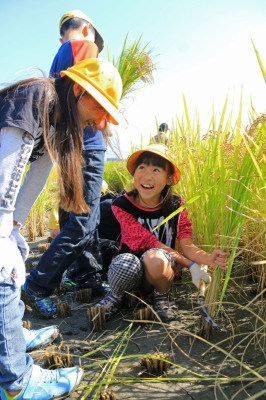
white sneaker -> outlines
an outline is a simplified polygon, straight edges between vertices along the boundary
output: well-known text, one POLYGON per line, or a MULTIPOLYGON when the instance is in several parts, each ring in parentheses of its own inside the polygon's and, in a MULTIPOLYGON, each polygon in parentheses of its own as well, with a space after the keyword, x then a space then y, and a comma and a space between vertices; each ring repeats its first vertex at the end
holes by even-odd
POLYGON ((39 348, 50 343, 58 336, 59 332, 58 328, 55 326, 50 326, 37 330, 30 330, 23 328, 24 337, 26 342, 26 351, 31 351, 39 348))
POLYGON ((69 393, 80 383, 83 375, 83 370, 77 367, 52 370, 43 369, 37 365, 33 365, 32 373, 29 381, 27 385, 18 395, 14 396, 8 395, 7 391, 1 388, 0 389, 1 400, 48 400, 60 397, 69 393))

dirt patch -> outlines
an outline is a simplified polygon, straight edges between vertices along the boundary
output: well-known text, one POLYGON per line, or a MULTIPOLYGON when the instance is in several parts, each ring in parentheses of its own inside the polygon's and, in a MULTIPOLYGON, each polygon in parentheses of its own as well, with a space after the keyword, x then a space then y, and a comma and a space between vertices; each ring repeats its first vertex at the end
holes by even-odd
MULTIPOLYGON (((34 330, 49 325, 55 324, 60 328, 61 337, 45 349, 32 352, 31 355, 38 364, 43 366, 44 354, 51 352, 71 353, 75 365, 82 365, 85 371, 80 389, 68 396, 69 399, 98 398, 97 391, 107 385, 109 390, 114 391, 117 400, 178 399, 203 400, 214 399, 246 399, 253 395, 263 398, 265 387, 265 321, 263 313, 263 299, 259 296, 247 309, 243 309, 256 295, 256 285, 249 283, 239 286, 235 284, 229 289, 222 312, 215 321, 228 329, 228 333, 213 331, 211 339, 207 342, 197 336, 200 317, 197 301, 197 293, 192 284, 184 281, 177 281, 173 287, 173 294, 179 310, 178 320, 164 325, 157 321, 150 323, 133 323, 133 309, 125 308, 108 322, 104 331, 96 332, 90 329, 86 310, 99 299, 95 298, 88 305, 77 302, 76 294, 63 294, 59 296, 60 300, 69 302, 73 316, 48 320, 39 319, 27 306, 23 320, 31 320, 34 330), (156 376, 148 374, 140 365, 140 361, 143 356, 157 352, 170 353, 172 363, 166 375, 156 376)), ((46 237, 31 245, 31 251, 26 268, 33 268, 40 257, 37 244, 46 242, 46 237)))

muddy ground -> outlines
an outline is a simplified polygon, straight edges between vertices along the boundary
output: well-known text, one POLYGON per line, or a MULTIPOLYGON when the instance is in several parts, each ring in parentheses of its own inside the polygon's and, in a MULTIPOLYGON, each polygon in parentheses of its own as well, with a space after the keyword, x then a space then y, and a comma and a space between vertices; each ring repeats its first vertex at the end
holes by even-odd
MULTIPOLYGON (((53 323, 59 327, 61 336, 45 349, 31 352, 31 355, 37 363, 43 366, 44 356, 52 352, 68 353, 72 356, 74 365, 82 365, 85 372, 80 388, 66 398, 71 399, 98 399, 97 391, 112 390, 116 397, 105 397, 109 399, 125 400, 172 399, 196 400, 265 398, 265 320, 263 314, 263 298, 260 296, 244 310, 244 306, 249 304, 256 296, 256 284, 246 281, 244 287, 240 278, 235 280, 228 291, 223 310, 215 321, 228 329, 228 333, 213 330, 210 340, 205 341, 196 336, 199 331, 200 315, 197 302, 197 292, 189 281, 189 276, 184 275, 182 280, 177 281, 173 287, 173 294, 179 310, 179 315, 177 320, 165 325, 155 321, 150 323, 133 323, 133 309, 125 308, 113 318, 106 322, 106 330, 96 332, 90 328, 86 310, 99 299, 95 298, 88 304, 83 304, 77 301, 76 294, 64 294, 54 296, 54 300, 68 301, 72 312, 72 316, 47 320, 40 319, 27 306, 23 320, 30 320, 34 330, 53 323), (156 376, 149 373, 139 364, 142 356, 156 352, 170 354, 172 364, 167 373, 156 376), (90 393, 89 390, 93 384, 99 384, 90 393), (105 363, 110 359, 112 363, 105 363)), ((27 263, 28 269, 36 264, 40 256, 38 245, 47 241, 45 237, 31 244, 31 252, 27 263)))

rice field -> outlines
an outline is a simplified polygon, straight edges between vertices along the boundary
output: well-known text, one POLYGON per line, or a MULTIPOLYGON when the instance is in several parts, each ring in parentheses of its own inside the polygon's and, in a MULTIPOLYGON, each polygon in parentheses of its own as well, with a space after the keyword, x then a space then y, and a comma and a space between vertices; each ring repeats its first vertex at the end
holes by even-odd
MULTIPOLYGON (((205 301, 207 309, 212 318, 231 328, 231 333, 217 343, 212 342, 213 333, 209 324, 202 319, 196 333, 188 318, 184 318, 184 323, 173 328, 164 326, 160 327, 169 342, 173 351, 181 351, 178 344, 179 337, 188 335, 191 343, 196 340, 208 346, 203 355, 209 354, 214 349, 223 355, 220 364, 213 365, 214 360, 205 358, 200 365, 200 375, 198 362, 189 364, 193 369, 189 370, 184 367, 186 360, 191 360, 189 347, 183 351, 184 363, 180 365, 177 359, 170 361, 180 374, 185 369, 188 373, 183 380, 190 383, 207 381, 213 383, 215 398, 257 399, 266 395, 265 387, 249 396, 248 387, 258 382, 265 383, 265 363, 247 362, 245 357, 251 344, 260 357, 265 359, 265 332, 266 252, 265 248, 266 234, 265 180, 266 114, 257 115, 251 107, 249 127, 242 126, 242 98, 239 99, 239 109, 235 120, 226 100, 219 119, 213 115, 207 132, 201 132, 199 115, 192 116, 183 97, 183 114, 174 117, 169 138, 169 146, 174 152, 181 174, 181 179, 174 191, 186 200, 186 205, 192 224, 196 245, 209 252, 216 248, 220 248, 228 252, 230 256, 228 271, 224 274, 218 269, 212 271, 212 281, 208 288, 205 301), (230 397, 223 392, 223 385, 234 382, 241 382, 241 387, 230 397), (245 331, 237 331, 238 322, 236 315, 241 315, 246 312, 242 325, 252 322, 245 331), (228 376, 226 372, 232 362, 239 366, 239 371, 228 376), (230 316, 233 312, 235 320, 230 316), (257 308, 253 309, 255 303, 257 308)), ((111 334, 106 332, 90 339, 95 345, 92 350, 82 356, 82 360, 88 359, 87 376, 93 371, 90 381, 84 388, 82 398, 98 398, 99 392, 103 389, 107 391, 115 385, 131 388, 140 382, 145 385, 160 384, 166 380, 169 388, 171 382, 182 381, 181 375, 175 376, 142 378, 141 373, 132 376, 118 370, 123 363, 140 357, 137 352, 128 354, 127 347, 140 334, 139 330, 133 332, 132 321, 125 324, 125 319, 121 329, 111 334), (104 355, 91 364, 92 359, 97 352, 104 355), (98 368, 97 379, 93 368, 98 368)), ((26 222, 29 240, 42 235, 49 211, 57 200, 56 170, 53 170, 44 190, 34 206, 26 222)), ((130 189, 133 181, 126 169, 125 160, 106 162, 104 180, 108 183, 109 191, 120 194, 124 188, 130 189)), ((143 352, 143 358, 159 359, 162 353, 147 354, 143 352)), ((115 62, 125 69, 125 64, 121 58, 115 62)), ((154 327, 153 334, 157 339, 157 331, 154 327)), ((144 57, 143 62, 147 64, 149 60, 144 57)), ((133 145, 128 154, 135 150, 133 145)), ((147 335, 146 342, 152 337, 147 335)), ((167 339, 161 337, 162 343, 167 339)), ((262 64, 257 54, 262 69, 262 64)))
MULTIPOLYGON (((184 97, 184 114, 182 118, 175 118, 169 140, 169 146, 174 152, 181 174, 181 180, 175 188, 176 193, 182 196, 187 202, 187 207, 193 228, 196 244, 209 252, 216 248, 220 248, 230 253, 229 267, 225 275, 218 269, 212 273, 212 282, 208 290, 206 299, 211 316, 214 317, 221 307, 224 295, 228 284, 237 285, 244 285, 248 278, 258 283, 257 291, 264 294, 266 273, 265 230, 266 211, 265 204, 265 151, 266 115, 255 116, 249 127, 243 130, 241 123, 241 101, 238 120, 232 121, 231 115, 226 119, 226 102, 220 120, 216 123, 213 118, 210 131, 203 135, 199 128, 200 124, 198 119, 191 121, 184 97)), ((26 223, 29 238, 33 241, 36 235, 43 236, 46 216, 57 200, 57 185, 56 170, 53 169, 45 188, 32 209, 26 223)), ((120 194, 125 187, 129 189, 132 185, 132 180, 127 170, 125 161, 106 162, 104 178, 108 185, 109 191, 120 194)))

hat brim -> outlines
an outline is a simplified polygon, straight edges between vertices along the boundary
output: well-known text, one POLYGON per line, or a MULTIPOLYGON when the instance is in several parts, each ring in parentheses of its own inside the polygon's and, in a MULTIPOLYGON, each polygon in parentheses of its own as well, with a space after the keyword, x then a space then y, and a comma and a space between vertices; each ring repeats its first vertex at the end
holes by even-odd
POLYGON ((77 83, 82 87, 109 113, 111 122, 115 125, 119 124, 121 118, 119 112, 113 104, 101 93, 91 84, 87 81, 84 81, 84 79, 68 70, 64 71, 61 71, 61 76, 67 75, 68 77, 77 83))
POLYGON ((172 183, 173 185, 177 184, 180 179, 181 174, 180 171, 173 162, 172 162, 163 154, 159 151, 151 149, 143 149, 145 150, 140 150, 132 154, 129 158, 127 162, 127 168, 131 175, 133 175, 135 168, 136 162, 140 155, 145 152, 150 152, 160 156, 161 157, 168 161, 173 167, 174 171, 172 177, 172 183))
POLYGON ((94 26, 93 27, 95 31, 95 44, 97 45, 99 52, 99 53, 103 50, 104 46, 104 41, 102 37, 99 33, 94 26))

